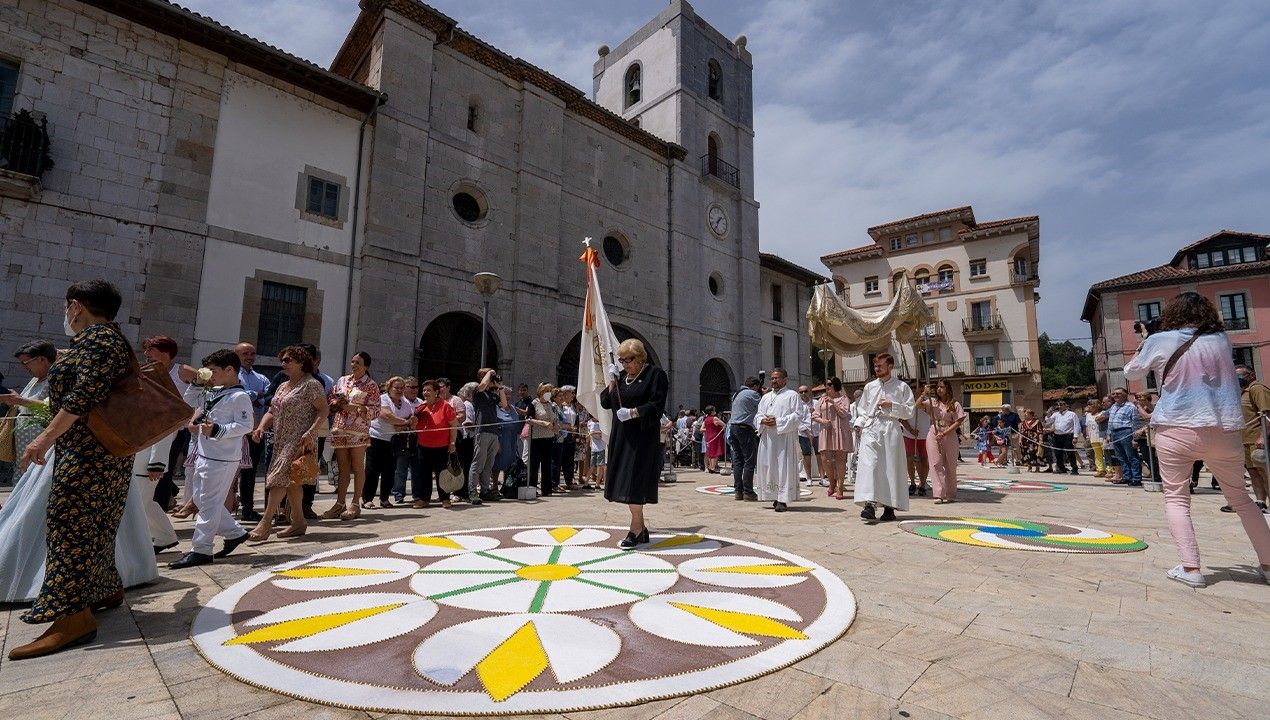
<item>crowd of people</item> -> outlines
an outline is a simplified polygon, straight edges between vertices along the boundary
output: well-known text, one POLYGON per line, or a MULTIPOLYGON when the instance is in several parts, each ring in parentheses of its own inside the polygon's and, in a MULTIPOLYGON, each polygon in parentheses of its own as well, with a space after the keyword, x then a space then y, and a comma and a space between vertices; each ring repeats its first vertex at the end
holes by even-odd
POLYGON ((64 328, 72 347, 60 352, 47 340, 18 347, 16 357, 32 378, 20 392, 0 392, 0 402, 15 409, 9 430, 21 478, 0 514, 0 601, 33 601, 23 621, 53 624, 38 640, 10 651, 14 660, 46 654, 92 639, 97 629, 92 613, 121 605, 124 588, 156 579, 158 555, 179 546, 171 518, 195 517, 190 548, 168 566, 174 570, 213 563, 245 543, 302 537, 311 521, 356 521, 367 511, 483 503, 596 488, 610 501, 628 505, 631 525, 619 547, 628 551, 651 541, 644 506, 657 503, 665 463, 698 462, 706 473, 721 473, 730 459, 735 501, 770 502, 775 513, 787 512, 806 484, 820 483, 832 499, 852 499, 867 522, 891 522, 929 488, 936 504, 956 503, 962 437, 973 439, 980 464, 1024 464, 1030 471, 1078 474, 1082 467, 1123 486, 1141 486, 1143 473, 1162 482, 1168 523, 1183 562, 1168 577, 1196 587, 1203 585, 1188 499, 1204 462, 1257 550, 1263 579, 1270 568, 1270 528, 1263 517, 1267 492, 1260 421, 1270 415, 1270 392, 1248 367, 1232 365, 1228 342, 1210 301, 1186 292, 1165 309, 1165 332, 1149 337, 1125 371, 1131 379, 1157 373, 1162 395, 1133 397, 1122 388, 1076 412, 1061 400, 1039 418, 1029 409, 1020 416, 1008 403, 966 432, 968 414, 945 380, 914 384, 897 376, 889 353, 873 357, 873 380, 849 396, 837 377, 817 389, 791 386, 785 369, 746 379, 725 413, 714 407, 667 414, 668 377, 637 339, 620 344, 593 414, 579 404, 575 387, 505 385, 496 369, 484 368, 454 391, 449 378, 390 377, 376 382, 371 355, 357 351, 337 379, 322 371, 319 349, 302 343, 278 350, 281 371, 268 378, 256 369, 256 348, 245 342, 209 353, 196 367, 175 362, 180 349, 171 337, 151 336, 140 347, 154 372, 166 378, 190 414, 182 429, 127 453, 109 451, 87 422, 129 373, 141 373, 130 345, 113 321, 122 303, 119 292, 106 281, 86 281, 67 289, 64 328), (324 465, 336 498, 320 511, 313 506, 324 465), (256 512, 257 478, 264 474, 263 512, 256 512), (1243 490, 1244 466, 1251 471, 1255 501, 1243 490))

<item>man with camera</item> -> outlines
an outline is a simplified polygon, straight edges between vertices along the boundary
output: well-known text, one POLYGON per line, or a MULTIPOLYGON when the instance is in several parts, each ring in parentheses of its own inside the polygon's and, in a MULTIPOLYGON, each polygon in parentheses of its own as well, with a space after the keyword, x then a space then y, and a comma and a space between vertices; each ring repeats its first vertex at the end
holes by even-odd
POLYGON ((483 500, 501 500, 501 495, 493 485, 493 469, 500 447, 497 412, 500 402, 501 378, 493 368, 483 368, 478 373, 479 384, 473 393, 471 401, 476 413, 477 432, 474 444, 473 456, 468 477, 470 501, 471 505, 481 505, 483 500))

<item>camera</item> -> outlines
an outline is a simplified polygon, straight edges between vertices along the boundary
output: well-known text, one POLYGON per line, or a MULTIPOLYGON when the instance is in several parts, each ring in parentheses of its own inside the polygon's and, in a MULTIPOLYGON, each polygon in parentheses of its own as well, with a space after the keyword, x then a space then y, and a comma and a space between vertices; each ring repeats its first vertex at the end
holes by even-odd
POLYGON ((1161 328, 1161 319, 1157 317, 1145 322, 1140 321, 1136 321, 1133 326, 1135 334, 1144 339, 1152 334, 1159 332, 1161 328))

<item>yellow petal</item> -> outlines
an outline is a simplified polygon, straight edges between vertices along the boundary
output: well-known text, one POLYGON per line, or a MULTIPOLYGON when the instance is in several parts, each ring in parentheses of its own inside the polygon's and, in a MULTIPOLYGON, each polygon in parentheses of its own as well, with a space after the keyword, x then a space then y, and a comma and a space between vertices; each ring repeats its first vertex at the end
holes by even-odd
POLYGON ((401 607, 405 603, 396 603, 350 611, 333 613, 281 622, 237 636, 225 642, 224 645, 236 645, 271 642, 307 637, 359 620, 401 607))
POLYGON ((575 536, 579 532, 575 529, 570 527, 559 527, 549 531, 549 535, 558 542, 562 543, 575 536))
POLYGON ((315 578, 386 574, 392 572, 387 570, 359 568, 327 567, 316 566, 312 567, 300 568, 276 572, 276 575, 292 578, 315 578))
POLYGON ((527 622, 475 666, 478 677, 494 701, 501 702, 521 690, 548 668, 548 659, 532 622, 527 622))
POLYGON ((788 565, 739 565, 737 566, 725 566, 709 568, 705 568, 703 572, 719 572, 770 575, 791 575, 809 572, 811 568, 788 565))
POLYGON ((808 639, 805 634, 778 621, 756 614, 708 608, 683 603, 671 602, 671 606, 690 613, 728 629, 745 634, 790 639, 808 639))
MULTIPOLYGON (((967 527, 963 528, 951 528, 943 530, 939 533, 940 537, 949 540, 966 544, 994 548, 1001 548, 1000 544, 983 541, 973 536, 980 532, 979 527, 967 527)), ((995 527, 1003 527, 1000 524, 995 527)))
POLYGON ((678 535, 659 541, 648 548, 654 550, 694 544, 705 540, 704 536, 700 535, 678 535))
POLYGON ((415 544, 438 547, 457 550, 464 550, 464 547, 452 539, 445 537, 437 537, 415 536, 413 540, 415 544))

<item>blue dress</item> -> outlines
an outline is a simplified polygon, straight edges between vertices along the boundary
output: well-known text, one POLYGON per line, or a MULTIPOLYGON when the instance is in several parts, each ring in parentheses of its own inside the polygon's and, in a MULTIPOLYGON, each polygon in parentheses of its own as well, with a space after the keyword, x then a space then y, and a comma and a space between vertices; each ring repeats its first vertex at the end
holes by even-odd
POLYGON ((519 437, 524 424, 514 406, 505 409, 500 405, 497 409, 496 414, 498 422, 499 451, 495 459, 493 470, 497 472, 509 470, 520 456, 519 447, 519 437))

